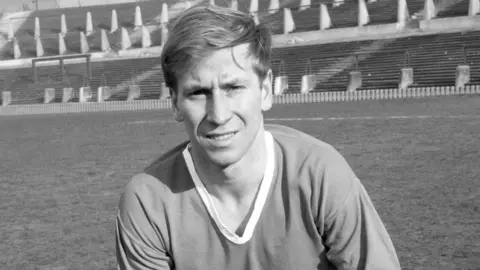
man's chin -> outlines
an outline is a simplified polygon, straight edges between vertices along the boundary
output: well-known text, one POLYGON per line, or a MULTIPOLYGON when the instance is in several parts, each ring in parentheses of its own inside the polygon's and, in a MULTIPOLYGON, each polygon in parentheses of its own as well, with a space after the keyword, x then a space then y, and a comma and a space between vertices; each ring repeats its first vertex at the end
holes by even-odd
POLYGON ((215 151, 214 153, 210 152, 207 152, 207 159, 208 157, 210 163, 216 166, 223 168, 225 168, 229 166, 238 162, 238 158, 236 158, 237 155, 230 150, 231 151, 215 151))

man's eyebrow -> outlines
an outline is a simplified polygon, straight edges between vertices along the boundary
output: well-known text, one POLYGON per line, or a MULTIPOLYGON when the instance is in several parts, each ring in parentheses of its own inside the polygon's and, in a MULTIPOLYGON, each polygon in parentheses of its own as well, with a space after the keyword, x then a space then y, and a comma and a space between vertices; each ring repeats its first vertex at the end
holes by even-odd
POLYGON ((232 78, 227 78, 221 81, 221 85, 223 86, 228 85, 240 84, 243 84, 247 82, 247 80, 242 78, 236 77, 230 77, 232 78))
POLYGON ((210 87, 208 86, 195 83, 191 83, 193 84, 188 84, 184 86, 184 89, 188 92, 190 92, 202 89, 209 89, 210 87))
MULTIPOLYGON (((191 92, 199 90, 206 89, 206 90, 211 89, 211 85, 204 85, 199 82, 201 81, 195 80, 190 81, 192 82, 187 82, 183 87, 186 93, 187 92, 191 92)), ((220 87, 226 87, 238 84, 245 84, 249 81, 248 80, 244 78, 236 77, 230 76, 232 77, 224 77, 220 83, 220 87)))

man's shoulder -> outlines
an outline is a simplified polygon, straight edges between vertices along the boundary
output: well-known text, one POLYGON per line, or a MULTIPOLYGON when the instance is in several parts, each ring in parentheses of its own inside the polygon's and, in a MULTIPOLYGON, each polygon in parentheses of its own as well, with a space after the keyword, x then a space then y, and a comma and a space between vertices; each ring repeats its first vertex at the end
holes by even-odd
MULTIPOLYGON (((277 154, 285 164, 282 165, 294 172, 296 176, 305 175, 327 175, 333 173, 337 175, 343 172, 353 175, 353 171, 342 154, 330 144, 303 132, 292 128, 280 125, 272 125, 270 124, 265 126, 265 129, 271 133, 275 140, 279 154, 277 154)), ((336 177, 332 179, 329 177, 317 179, 320 181, 328 181, 336 179, 336 177)))
POLYGON ((143 192, 155 193, 155 195, 160 195, 160 193, 164 195, 181 192, 192 188, 193 183, 188 176, 187 169, 182 154, 182 152, 189 142, 184 142, 172 148, 149 164, 142 172, 140 172, 133 176, 126 186, 126 190, 134 193, 143 192))
POLYGON ((350 195, 358 191, 358 180, 354 172, 341 153, 329 144, 302 132, 291 128, 278 125, 269 125, 265 130, 271 132, 277 144, 277 156, 280 160, 277 162, 282 168, 283 177, 289 182, 289 188, 296 191, 300 190, 301 194, 308 194, 311 202, 316 202, 312 206, 312 213, 318 213, 322 209, 326 209, 330 212, 323 214, 330 217, 339 210, 350 195))
POLYGON ((278 144, 286 151, 295 151, 301 153, 307 153, 314 154, 318 156, 322 156, 335 154, 337 152, 335 148, 328 143, 299 130, 289 127, 281 125, 273 124, 266 124, 265 129, 272 134, 278 144))
POLYGON ((169 150, 165 153, 160 156, 147 166, 144 170, 145 173, 155 175, 161 172, 166 169, 168 170, 175 166, 178 162, 182 160, 182 153, 184 149, 185 149, 189 142, 187 141, 179 144, 169 150))

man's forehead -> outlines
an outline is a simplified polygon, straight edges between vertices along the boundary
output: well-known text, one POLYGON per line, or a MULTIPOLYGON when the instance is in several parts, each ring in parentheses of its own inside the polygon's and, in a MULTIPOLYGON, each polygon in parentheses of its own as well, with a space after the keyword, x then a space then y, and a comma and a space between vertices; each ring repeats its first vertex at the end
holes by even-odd
POLYGON ((213 77, 220 80, 226 80, 243 79, 250 76, 253 71, 254 64, 250 59, 240 58, 231 59, 230 61, 225 61, 221 59, 210 58, 193 64, 193 65, 188 68, 187 72, 184 73, 183 79, 191 80, 196 81, 201 81, 213 77))
POLYGON ((248 50, 241 47, 236 47, 231 48, 227 48, 215 51, 210 54, 197 62, 197 65, 206 68, 213 68, 217 67, 228 68, 238 68, 245 69, 250 66, 253 60, 248 50))
MULTIPOLYGON (((227 70, 223 70, 219 72, 215 72, 210 75, 214 76, 217 79, 224 81, 229 80, 237 80, 242 79, 246 76, 242 76, 243 74, 239 72, 234 72, 227 70)), ((193 81, 200 82, 212 76, 204 76, 208 74, 202 74, 202 72, 195 71, 192 71, 188 72, 189 77, 188 79, 193 81)))
POLYGON ((189 66, 186 66, 177 76, 179 86, 183 88, 188 88, 191 86, 206 86, 212 83, 212 79, 218 80, 218 83, 244 82, 249 80, 255 72, 254 69, 254 63, 255 59, 251 56, 248 44, 243 44, 232 47, 216 50, 206 55, 200 59, 196 59, 190 62, 189 66))
POLYGON ((248 76, 241 76, 246 74, 244 74, 227 72, 223 72, 219 74, 215 74, 212 76, 203 76, 198 73, 193 73, 189 76, 185 76, 182 80, 181 84, 183 88, 207 87, 211 87, 213 81, 218 81, 219 84, 230 84, 243 83, 247 83, 248 79, 248 76))

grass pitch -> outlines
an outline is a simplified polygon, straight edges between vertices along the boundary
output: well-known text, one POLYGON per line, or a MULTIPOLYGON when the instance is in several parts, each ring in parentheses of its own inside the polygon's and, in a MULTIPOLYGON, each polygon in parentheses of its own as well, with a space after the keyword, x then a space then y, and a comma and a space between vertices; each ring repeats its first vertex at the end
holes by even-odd
MULTIPOLYGON (((479 269, 480 257, 480 96, 466 96, 405 100, 283 105, 276 105, 267 115, 267 121, 287 125, 308 133, 336 147, 346 158, 366 187, 395 244, 403 269, 479 269), (309 118, 297 121, 284 118, 309 118), (397 119, 391 116, 406 116, 397 119)), ((115 269, 114 220, 120 194, 130 178, 167 149, 187 138, 181 125, 173 122, 169 111, 0 117, 0 269, 115 269)))

